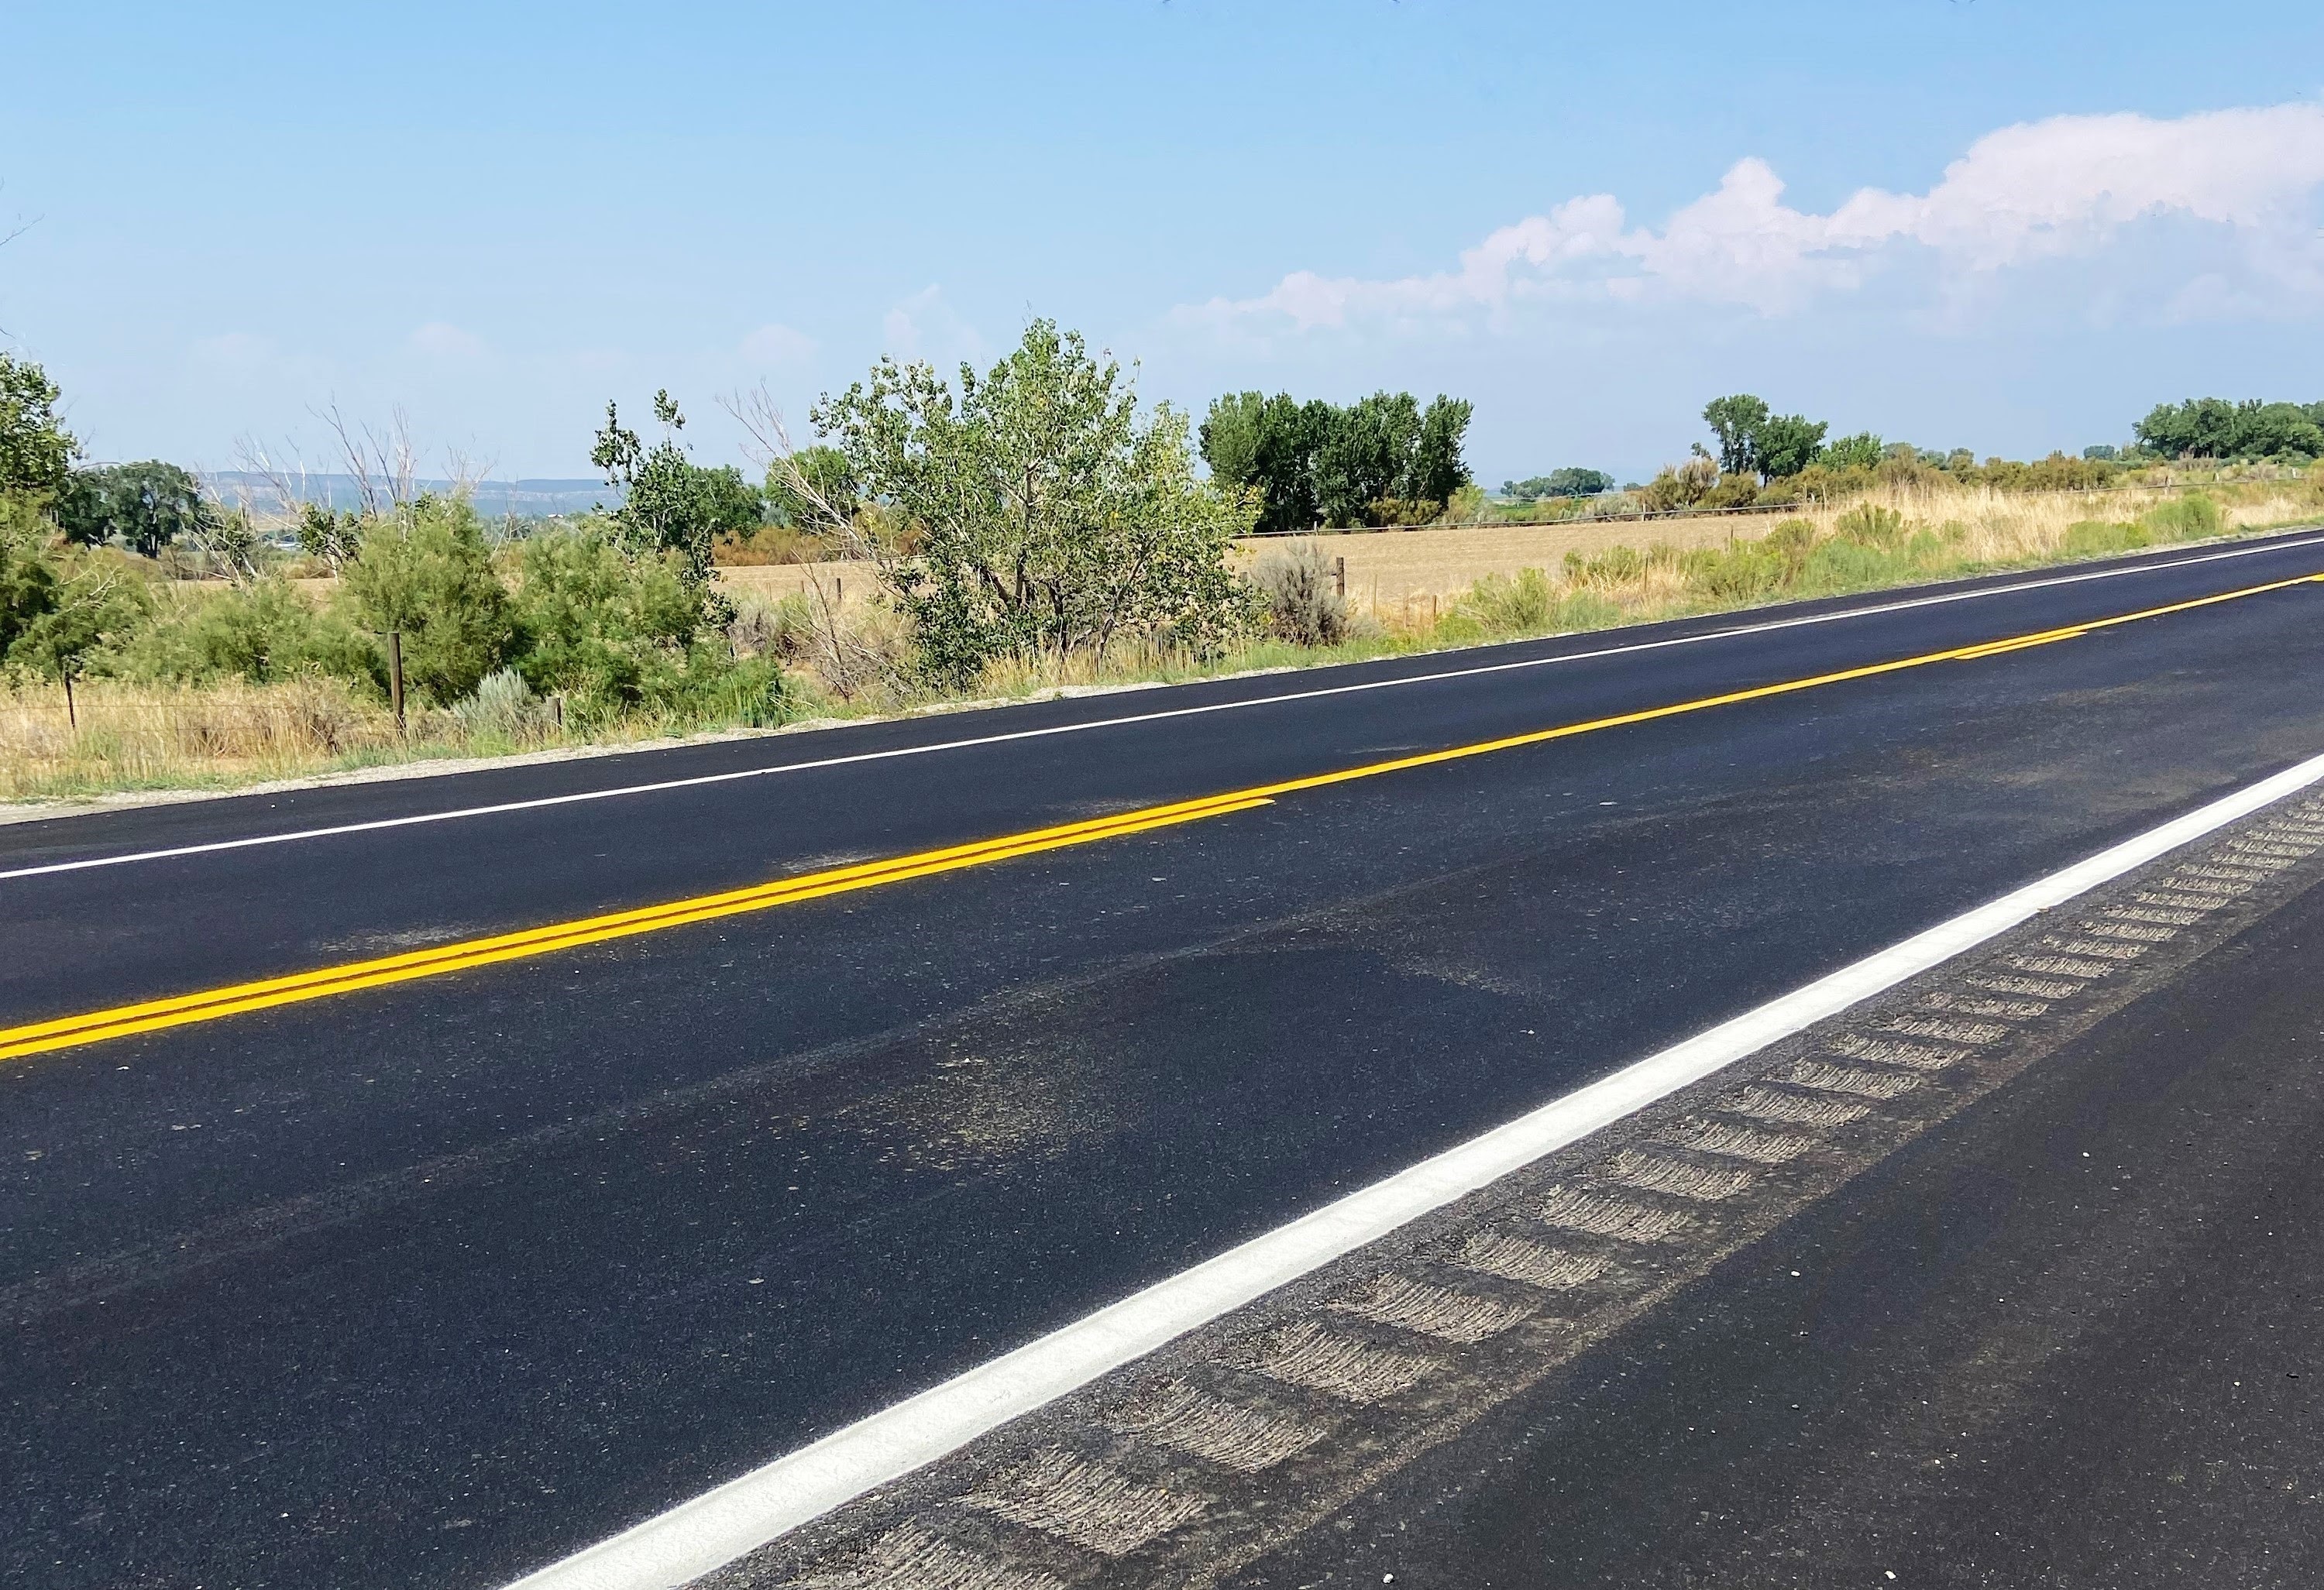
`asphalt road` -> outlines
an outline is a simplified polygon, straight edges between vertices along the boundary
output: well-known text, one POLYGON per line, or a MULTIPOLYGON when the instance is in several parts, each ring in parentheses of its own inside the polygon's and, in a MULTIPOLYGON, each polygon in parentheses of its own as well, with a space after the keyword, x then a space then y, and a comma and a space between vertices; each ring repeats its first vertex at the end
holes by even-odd
MULTIPOLYGON (((1982 658, 1942 663, 1342 785, 1183 827, 0 1065, 0 1297, 16 1330, 1 1374, 0 1572, 39 1585, 494 1585, 1834 966, 2324 748, 2324 585, 2306 584, 1982 658)), ((1738 620, 623 757, 0 828, 0 871, 974 740, 989 742, 517 812, 0 880, 1 1022, 27 1022, 1838 671, 2324 572, 2324 547, 2293 546, 2138 573, 1591 657, 1582 654, 1733 628, 1738 620), (1438 679, 1451 666, 1575 659, 1438 679)))
POLYGON ((2293 1587, 2324 1577, 2324 888, 2312 888, 2180 981, 2154 992, 2053 1055, 2017 1084, 1935 1130, 1518 1401, 1243 1571, 1235 1585, 1483 1589, 1546 1585, 2293 1587))

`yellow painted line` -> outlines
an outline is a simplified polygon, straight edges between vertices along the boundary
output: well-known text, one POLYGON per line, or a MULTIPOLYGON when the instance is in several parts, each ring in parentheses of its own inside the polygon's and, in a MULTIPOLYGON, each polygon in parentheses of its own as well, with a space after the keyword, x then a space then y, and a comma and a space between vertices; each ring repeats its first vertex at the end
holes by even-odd
POLYGON ((1972 660, 2087 635, 2094 631, 2324 580, 2321 574, 2283 580, 2070 626, 1767 685, 1093 819, 788 878, 742 888, 1 1029, 0 1061, 415 979, 940 874, 1253 809, 1284 795, 1950 661, 1972 660))

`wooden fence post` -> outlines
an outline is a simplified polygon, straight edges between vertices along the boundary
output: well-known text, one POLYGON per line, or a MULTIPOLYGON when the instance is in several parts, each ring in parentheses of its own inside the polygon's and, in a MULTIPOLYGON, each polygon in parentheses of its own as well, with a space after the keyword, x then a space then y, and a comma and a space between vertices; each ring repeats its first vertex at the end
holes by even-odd
POLYGON ((405 686, 400 630, 391 630, 388 634, 391 667, 391 698, 393 715, 399 734, 403 733, 406 724, 405 703, 405 686))

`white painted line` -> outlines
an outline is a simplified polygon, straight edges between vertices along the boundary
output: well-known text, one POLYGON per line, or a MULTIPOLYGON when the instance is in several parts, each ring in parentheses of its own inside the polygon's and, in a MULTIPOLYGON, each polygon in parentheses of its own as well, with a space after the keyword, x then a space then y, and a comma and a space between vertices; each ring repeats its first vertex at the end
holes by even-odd
POLYGON ((823 1438, 518 1581, 512 1590, 672 1590, 879 1486, 893 1481, 1227 1313, 1785 1038, 1982 944, 2036 916, 2324 778, 2321 755, 1932 928, 1631 1065, 1499 1127, 1350 1195, 823 1438))
POLYGON ((463 808, 0 870, 0 881, 91 869, 542 809, 1026 740, 1630 655, 2060 586, 2180 568, 2227 559, 2324 546, 2324 536, 2302 540, 2275 541, 2197 556, 1929 596, 1747 625, 1653 641, 1313 689, 791 763, 463 808))

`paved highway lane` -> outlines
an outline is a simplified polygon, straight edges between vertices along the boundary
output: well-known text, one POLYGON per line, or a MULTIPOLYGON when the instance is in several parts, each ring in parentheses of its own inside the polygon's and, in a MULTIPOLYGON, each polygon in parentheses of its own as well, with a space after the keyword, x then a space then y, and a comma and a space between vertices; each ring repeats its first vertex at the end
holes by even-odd
POLYGON ((1440 1590, 1703 1583, 1725 1585, 2036 1585, 2302 1586, 2324 1576, 2324 1393, 2317 1236, 2324 1213, 2317 1147, 2324 1134, 2324 890, 2310 889, 2277 916, 2240 936, 2197 978, 2161 989, 2051 1058, 2022 1085, 1946 1125, 1524 1398, 1229 1581, 1240 1586, 1382 1585, 1440 1590))
POLYGON ((1910 594, 1902 600, 1813 604, 1820 621, 1753 615, 1344 669, 1148 692, 658 753, 136 810, 76 821, 0 827, 0 927, 14 947, 2 1019, 23 1020, 238 981, 761 882, 791 872, 943 845, 1786 682, 2098 620, 2316 573, 2324 561, 2316 536, 1910 594), (107 858, 675 782, 679 787, 262 847, 32 877, 5 875, 107 858), (739 778, 798 762, 831 765, 739 778))
MULTIPOLYGON (((8 1196, 0 1285, 19 1343, 0 1377, 10 1412, 5 1562, 38 1583, 495 1583, 1729 1014, 2324 746, 2324 588, 2311 584, 1988 658, 1934 666, 1318 790, 1204 823, 495 967, 13 1062, 0 1071, 8 1196)), ((1695 646, 514 815, 0 883, 17 1019, 376 948, 361 936, 488 928, 760 878, 810 859, 910 848, 1816 672, 2314 572, 2308 548, 1993 599, 1695 646)), ((109 818, 14 843, 21 862, 263 829, 242 802, 109 818)), ((463 779, 339 793, 289 819, 469 804, 463 779)), ((902 737, 1220 695, 1210 687, 861 731, 902 737)), ((494 775, 493 798, 567 778, 622 783, 647 758, 494 775)), ((809 741, 759 742, 715 754, 797 757, 809 741)))

